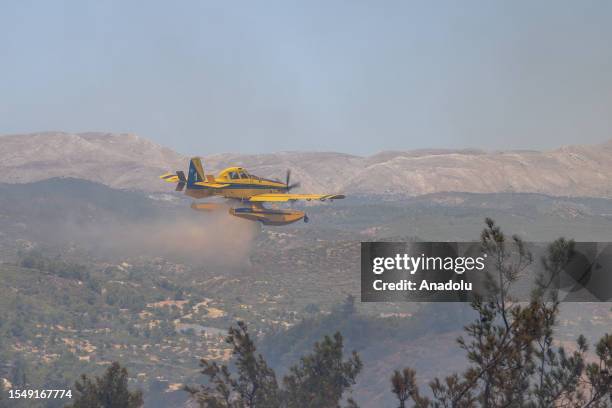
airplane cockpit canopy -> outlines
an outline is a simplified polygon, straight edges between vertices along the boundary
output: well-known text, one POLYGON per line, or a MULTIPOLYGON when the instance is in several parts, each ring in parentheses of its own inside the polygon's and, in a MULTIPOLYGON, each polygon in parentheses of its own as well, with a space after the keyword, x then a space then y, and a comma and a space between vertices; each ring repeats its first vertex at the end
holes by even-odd
POLYGON ((233 167, 235 168, 229 168, 224 170, 219 174, 219 178, 222 178, 232 180, 248 179, 252 177, 250 175, 245 169, 237 167, 233 167))

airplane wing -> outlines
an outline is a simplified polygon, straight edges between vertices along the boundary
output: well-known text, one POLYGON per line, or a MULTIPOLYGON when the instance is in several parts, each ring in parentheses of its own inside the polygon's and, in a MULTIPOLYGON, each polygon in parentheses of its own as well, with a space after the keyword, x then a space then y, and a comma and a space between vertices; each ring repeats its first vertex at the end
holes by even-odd
POLYGON ((329 200, 342 199, 346 197, 344 195, 336 194, 323 195, 319 194, 281 194, 262 194, 251 196, 248 200, 252 202, 282 202, 302 200, 310 201, 314 200, 318 200, 323 201, 329 200))

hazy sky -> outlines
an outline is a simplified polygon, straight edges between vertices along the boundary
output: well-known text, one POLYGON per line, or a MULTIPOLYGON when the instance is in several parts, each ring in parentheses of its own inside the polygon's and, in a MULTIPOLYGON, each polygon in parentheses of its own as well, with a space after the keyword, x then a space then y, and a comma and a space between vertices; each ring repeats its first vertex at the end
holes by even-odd
POLYGON ((546 148, 573 143, 594 143, 612 138, 612 1, 370 1, 80 1, 36 1, 10 0, 0 2, 0 134, 48 130, 134 132, 185 153, 258 152, 285 150, 333 150, 367 155, 381 150, 431 147, 546 148))

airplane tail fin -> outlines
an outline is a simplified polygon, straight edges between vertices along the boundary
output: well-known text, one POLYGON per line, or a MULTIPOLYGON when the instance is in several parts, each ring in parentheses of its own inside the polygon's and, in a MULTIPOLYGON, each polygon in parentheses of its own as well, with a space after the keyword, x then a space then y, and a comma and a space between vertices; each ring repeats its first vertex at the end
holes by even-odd
POLYGON ((205 177, 204 170, 200 157, 193 157, 190 161, 189 171, 187 181, 187 185, 190 186, 197 182, 204 181, 205 177))

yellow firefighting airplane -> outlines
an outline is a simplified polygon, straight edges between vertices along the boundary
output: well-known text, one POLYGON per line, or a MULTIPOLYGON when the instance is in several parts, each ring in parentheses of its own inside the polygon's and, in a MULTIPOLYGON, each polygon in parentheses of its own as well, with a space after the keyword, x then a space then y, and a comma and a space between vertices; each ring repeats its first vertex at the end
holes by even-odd
MULTIPOLYGON (((299 186, 299 183, 290 184, 290 171, 287 171, 285 184, 280 181, 267 179, 250 174, 243 167, 230 167, 220 172, 217 176, 211 175, 206 175, 200 158, 195 157, 190 160, 188 177, 181 171, 165 174, 159 177, 167 182, 177 184, 176 191, 185 191, 186 195, 198 199, 215 196, 219 196, 239 202, 243 205, 236 208, 229 208, 229 214, 249 220, 258 221, 266 225, 286 225, 300 220, 309 221, 304 211, 289 209, 273 209, 264 207, 263 203, 270 202, 294 202, 298 200, 316 200, 325 201, 345 198, 345 195, 291 194, 290 190, 299 186)), ((222 204, 206 203, 194 203, 190 206, 197 211, 212 211, 228 207, 222 204)))

